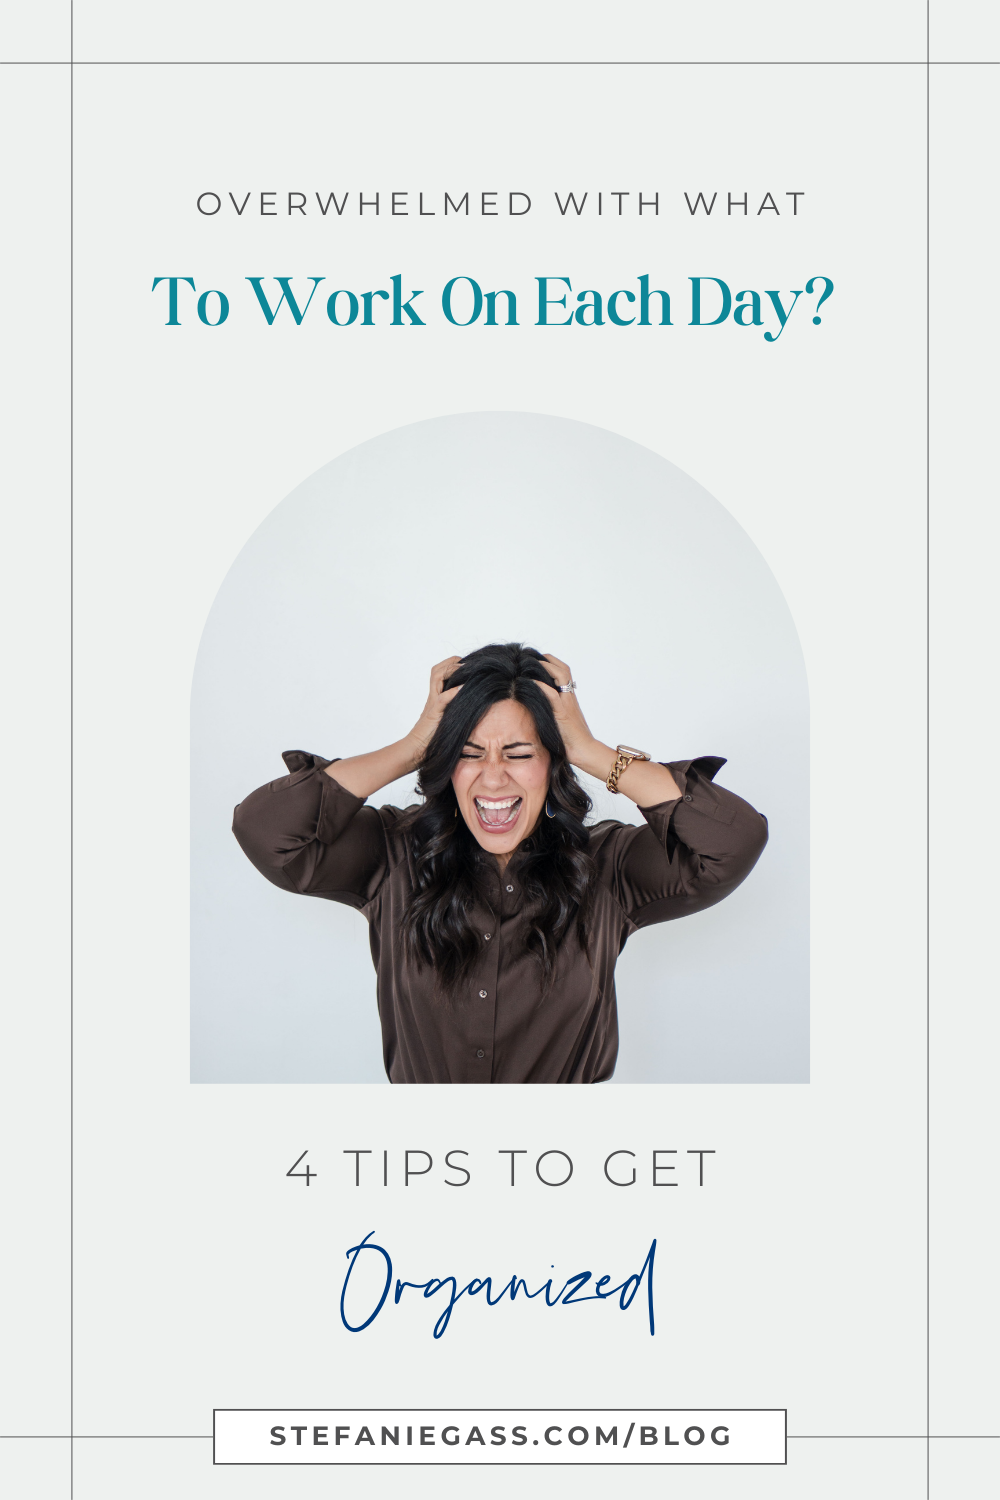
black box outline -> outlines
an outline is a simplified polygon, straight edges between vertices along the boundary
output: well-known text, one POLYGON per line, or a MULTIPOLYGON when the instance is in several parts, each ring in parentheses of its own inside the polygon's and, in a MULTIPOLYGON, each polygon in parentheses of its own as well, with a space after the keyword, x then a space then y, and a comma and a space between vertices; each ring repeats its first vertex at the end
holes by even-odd
MULTIPOLYGON (((263 1412, 279 1410, 298 1410, 303 1413, 339 1411, 346 1412, 368 1412, 371 1407, 302 1408, 269 1406, 261 1408, 212 1408, 212 1465, 222 1467, 417 1467, 421 1468, 434 1467, 502 1467, 514 1469, 525 1467, 632 1467, 632 1461, 623 1460, 598 1462, 583 1460, 518 1461, 512 1464, 500 1460, 458 1461, 401 1461, 383 1464, 372 1460, 363 1461, 343 1460, 337 1463, 301 1460, 286 1465, 251 1461, 219 1462, 216 1457, 216 1417, 219 1412, 263 1412)), ((742 1461, 712 1465, 683 1460, 651 1461, 642 1467, 719 1467, 723 1468, 788 1466, 788 1408, 744 1408, 718 1407, 719 1412, 781 1412, 784 1417, 784 1458, 780 1461, 742 1461)), ((501 1413, 506 1411, 535 1412, 544 1411, 573 1413, 635 1411, 637 1407, 615 1408, 552 1407, 540 1408, 523 1407, 507 1408, 497 1406, 491 1409, 501 1413)), ((641 1408, 649 1412, 713 1410, 709 1407, 692 1406, 681 1408, 641 1408)), ((451 1406, 444 1408, 425 1408, 429 1412, 479 1412, 481 1407, 466 1408, 451 1406)), ((383 1408, 388 1413, 411 1410, 415 1408, 383 1408)))

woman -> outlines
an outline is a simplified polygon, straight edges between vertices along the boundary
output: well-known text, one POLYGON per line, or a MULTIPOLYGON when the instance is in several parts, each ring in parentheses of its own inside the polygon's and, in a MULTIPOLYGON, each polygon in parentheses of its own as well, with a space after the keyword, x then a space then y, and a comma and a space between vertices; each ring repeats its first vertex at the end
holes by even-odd
POLYGON ((611 1077, 619 1048, 613 968, 624 943, 635 929, 705 909, 727 896, 749 873, 767 840, 766 821, 750 805, 711 782, 724 760, 712 757, 660 765, 631 747, 603 745, 591 733, 579 708, 569 667, 553 656, 514 644, 491 645, 435 666, 424 711, 408 736, 384 749, 332 762, 300 751, 284 753, 291 774, 251 794, 235 811, 234 833, 249 858, 268 879, 285 890, 339 901, 359 909, 369 922, 387 1076, 394 1083, 591 1083, 611 1077), (645 827, 609 821, 586 827, 591 804, 572 767, 599 778, 640 806, 645 827), (423 804, 405 809, 365 807, 365 799, 418 767, 423 804))

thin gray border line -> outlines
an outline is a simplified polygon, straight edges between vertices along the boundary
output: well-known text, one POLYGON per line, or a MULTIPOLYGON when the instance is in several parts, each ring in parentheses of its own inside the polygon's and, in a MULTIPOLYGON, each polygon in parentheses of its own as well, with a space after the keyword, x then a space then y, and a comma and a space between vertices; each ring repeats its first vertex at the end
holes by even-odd
POLYGON ((554 59, 409 59, 388 60, 319 58, 315 59, 155 59, 0 59, 0 66, 131 67, 159 66, 166 67, 391 67, 644 67, 657 68, 690 67, 911 67, 924 69, 929 67, 1000 66, 1000 58, 926 59, 726 59, 581 59, 573 61, 554 59))
POLYGON ((931 1408, 932 1390, 931 1367, 931 1090, 930 895, 931 891, 930 860, 930 465, 930 410, 931 388, 930 362, 931 272, 931 217, 930 213, 931 191, 931 0, 926 0, 925 160, 925 553, 925 1033, 925 1213, 926 1217, 925 1324, 925 1422, 927 1437, 925 1447, 926 1490, 927 1500, 931 1498, 931 1408))
MULTIPOLYGON (((788 1434, 785 1441, 897 1441, 920 1442, 961 1441, 1000 1441, 1000 1434, 933 1433, 929 1435, 923 1433, 903 1434, 896 1433, 814 1434, 788 1434)), ((43 1433, 39 1434, 0 1434, 0 1441, 64 1441, 74 1443, 78 1441, 213 1441, 213 1434, 81 1433, 43 1433)))
MULTIPOLYGON (((69 66, 70 153, 69 253, 70 270, 69 493, 70 531, 70 957, 70 1065, 69 1072, 70 1118, 69 1335, 70 1493, 73 1497, 74 1391, 74 1184, 74 932, 74 694, 73 616, 74 598, 74 434, 74 74, 76 66, 413 66, 581 66, 923 66, 925 70, 926 233, 925 434, 926 489, 925 510, 926 566, 926 742, 925 766, 928 788, 930 775, 930 294, 930 70, 936 66, 996 66, 994 60, 931 60, 930 55, 930 4, 927 0, 927 56, 922 63, 864 60, 845 62, 828 60, 805 63, 785 61, 677 62, 516 62, 432 61, 407 62, 251 61, 105 63, 94 60, 78 64, 74 58, 74 10, 70 3, 70 59, 66 62, 3 61, 10 66, 69 66)), ((930 811, 928 790, 926 806, 926 966, 926 1247, 926 1432, 922 1435, 927 1447, 926 1488, 930 1498, 930 1442, 946 1440, 991 1440, 996 1434, 938 1435, 930 1432, 931 1396, 931 1233, 930 1210, 931 1167, 930 1140, 930 811)), ((788 1435, 789 1440, 799 1437, 815 1440, 906 1440, 906 1435, 788 1435)), ((141 1435, 152 1440, 201 1440, 201 1435, 141 1435)), ((108 1440, 128 1440, 128 1435, 107 1435, 108 1440)))
POLYGON ((74 0, 70 0, 69 15, 70 64, 69 69, 69 379, 69 543, 70 625, 69 634, 70 697, 69 750, 70 947, 69 1152, 69 1429, 69 1500, 73 1500, 74 1491, 75 1361, 75 1143, 74 1139, 75 1105, 75 842, 74 758, 75 754, 74 648, 75 586, 75 452, 74 319, 75 249, 74 188, 75 184, 74 127, 74 0))

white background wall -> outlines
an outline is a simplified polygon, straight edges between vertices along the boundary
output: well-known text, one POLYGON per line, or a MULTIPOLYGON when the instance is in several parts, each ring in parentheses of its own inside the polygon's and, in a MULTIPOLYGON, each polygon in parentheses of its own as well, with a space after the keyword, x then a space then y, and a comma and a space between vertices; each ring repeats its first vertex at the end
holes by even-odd
MULTIPOLYGON (((199 1082, 385 1082, 373 971, 363 917, 327 901, 293 899, 261 880, 230 835, 231 809, 256 786, 285 773, 278 751, 303 746, 331 756, 392 742, 404 734, 421 710, 430 664, 495 639, 523 639, 570 661, 591 726, 607 742, 640 743, 661 760, 724 752, 729 762, 717 778, 766 812, 771 841, 751 880, 724 903, 693 919, 663 925, 630 940, 617 971, 623 1047, 615 1077, 620 1082, 808 1082, 808 693, 794 625, 772 577, 747 537, 704 491, 654 454, 591 426, 520 413, 438 418, 376 439, 320 470, 272 513, 242 551, 220 590, 202 639, 192 700, 192 1078, 199 1082)), ((594 817, 641 821, 636 807, 587 777, 594 817)), ((417 799, 411 776, 371 799, 406 806, 417 799)))

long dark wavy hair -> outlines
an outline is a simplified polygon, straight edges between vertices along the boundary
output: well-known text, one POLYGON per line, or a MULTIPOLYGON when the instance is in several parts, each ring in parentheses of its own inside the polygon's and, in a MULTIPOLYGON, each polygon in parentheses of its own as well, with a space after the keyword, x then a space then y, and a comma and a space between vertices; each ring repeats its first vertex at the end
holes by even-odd
POLYGON ((556 686, 538 650, 514 643, 488 645, 468 654, 444 686, 463 688, 446 707, 420 767, 418 786, 425 803, 407 811, 404 823, 411 835, 416 884, 403 918, 403 938, 412 959, 435 970, 442 995, 456 995, 481 956, 482 937, 471 920, 484 853, 458 809, 451 778, 465 745, 490 707, 509 698, 523 705, 533 717, 539 739, 551 758, 547 809, 528 838, 517 845, 518 873, 529 918, 526 943, 541 967, 543 995, 550 987, 560 945, 573 931, 586 954, 592 864, 584 821, 592 805, 569 763, 550 703, 538 683, 556 686))

